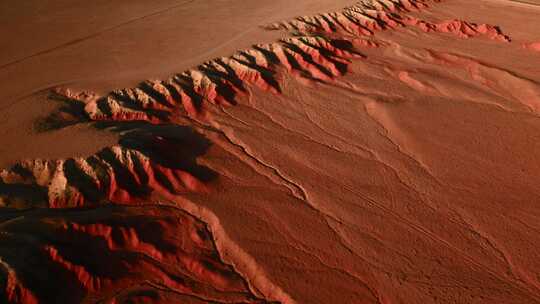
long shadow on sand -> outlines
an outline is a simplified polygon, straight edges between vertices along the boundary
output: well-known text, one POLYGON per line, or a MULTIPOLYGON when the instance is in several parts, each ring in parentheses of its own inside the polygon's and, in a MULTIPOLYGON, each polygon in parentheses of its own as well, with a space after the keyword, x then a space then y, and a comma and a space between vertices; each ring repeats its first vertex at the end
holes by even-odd
MULTIPOLYGON (((205 154, 211 145, 210 141, 190 127, 164 123, 157 125, 142 121, 112 121, 108 122, 92 122, 93 126, 98 129, 119 134, 118 148, 122 151, 121 154, 129 154, 130 160, 117 153, 118 149, 106 148, 84 159, 99 177, 101 171, 109 171, 97 185, 95 179, 82 170, 78 164, 79 160, 72 158, 61 161, 62 171, 69 185, 79 190, 88 203, 97 203, 108 199, 104 186, 113 182, 134 197, 143 198, 149 196, 153 189, 151 183, 155 182, 161 187, 176 191, 175 182, 167 172, 184 172, 196 179, 200 183, 205 184, 216 178, 218 174, 210 169, 197 163, 197 158, 205 154), (144 160, 148 160, 153 168, 150 176, 144 160)), ((49 198, 47 186, 37 181, 35 168, 25 163, 20 163, 8 169, 9 175, 17 177, 8 181, 0 181, 0 198, 4 198, 4 206, 23 208, 28 207, 47 207, 49 198)), ((84 115, 81 104, 70 100, 61 100, 65 105, 60 108, 60 112, 50 115, 55 119, 55 123, 46 126, 48 130, 63 128, 75 124, 64 117, 76 118, 80 122, 90 122, 84 115)), ((56 160, 47 160, 48 170, 53 171, 58 164, 56 160)))

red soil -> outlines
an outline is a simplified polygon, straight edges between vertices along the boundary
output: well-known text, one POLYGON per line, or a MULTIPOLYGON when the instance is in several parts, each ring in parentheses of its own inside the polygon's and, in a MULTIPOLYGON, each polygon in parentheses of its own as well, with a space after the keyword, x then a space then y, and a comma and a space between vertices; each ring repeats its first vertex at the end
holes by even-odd
POLYGON ((523 46, 525 48, 534 51, 540 51, 540 42, 533 42, 531 43, 524 43, 523 46))
MULTIPOLYGON (((539 196, 537 169, 540 165, 534 154, 540 128, 540 84, 537 71, 519 62, 505 62, 503 46, 513 54, 524 54, 498 26, 455 19, 420 18, 433 4, 444 8, 446 2, 423 0, 365 0, 337 12, 302 17, 267 25, 266 29, 287 31, 288 37, 216 59, 163 80, 148 80, 135 87, 115 90, 106 94, 57 87, 55 97, 69 105, 47 118, 52 128, 66 128, 83 123, 118 134, 119 143, 86 157, 24 160, 0 172, 0 243, 1 300, 10 303, 270 303, 493 303, 540 303, 536 241, 540 241, 534 198, 539 196)), ((523 47, 536 50, 536 43, 522 43, 523 47)))

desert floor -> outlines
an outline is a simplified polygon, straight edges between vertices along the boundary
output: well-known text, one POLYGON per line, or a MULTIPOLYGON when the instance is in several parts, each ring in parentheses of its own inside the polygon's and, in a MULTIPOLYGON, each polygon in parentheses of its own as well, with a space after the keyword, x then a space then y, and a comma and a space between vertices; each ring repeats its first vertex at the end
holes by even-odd
POLYGON ((246 1, 232 0, 135 1, 0 1, 0 84, 0 303, 531 303, 540 303, 540 2, 536 1, 478 0, 246 1))

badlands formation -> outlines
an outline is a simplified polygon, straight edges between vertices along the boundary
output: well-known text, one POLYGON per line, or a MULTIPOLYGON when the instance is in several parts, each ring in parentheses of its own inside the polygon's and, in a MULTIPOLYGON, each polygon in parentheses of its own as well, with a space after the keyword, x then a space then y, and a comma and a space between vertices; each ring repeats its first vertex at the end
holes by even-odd
POLYGON ((55 2, 0 3, 0 14, 6 25, 0 30, 7 45, 0 53, 2 148, 0 154, 0 303, 540 303, 540 6, 534 1, 460 0, 271 1, 135 1, 55 2))

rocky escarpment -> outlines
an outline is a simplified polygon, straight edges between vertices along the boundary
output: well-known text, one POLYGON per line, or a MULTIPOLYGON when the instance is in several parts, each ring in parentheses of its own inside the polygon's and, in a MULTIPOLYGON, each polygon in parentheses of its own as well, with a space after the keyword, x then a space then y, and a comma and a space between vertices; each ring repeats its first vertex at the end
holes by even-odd
POLYGON ((230 57, 215 59, 163 81, 146 81, 137 87, 114 91, 105 96, 88 100, 85 107, 85 111, 90 119, 98 121, 107 120, 121 121, 142 120, 154 123, 174 122, 176 115, 186 115, 196 119, 204 117, 205 108, 208 104, 227 106, 236 104, 239 97, 247 95, 251 89, 255 88, 273 93, 280 93, 280 72, 315 81, 329 81, 345 73, 351 59, 363 56, 355 49, 361 45, 375 45, 374 43, 360 39, 347 40, 326 38, 321 36, 313 37, 306 36, 285 39, 277 43, 256 46, 252 49, 239 52, 230 57))
POLYGON ((141 207, 106 207, 85 210, 77 209, 67 210, 1 211, 0 268, 2 287, 2 301, 9 303, 153 303, 157 302, 178 303, 182 302, 195 303, 264 303, 249 288, 246 282, 233 268, 222 261, 214 243, 212 235, 205 224, 186 213, 171 207, 146 205, 141 207))

